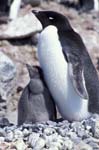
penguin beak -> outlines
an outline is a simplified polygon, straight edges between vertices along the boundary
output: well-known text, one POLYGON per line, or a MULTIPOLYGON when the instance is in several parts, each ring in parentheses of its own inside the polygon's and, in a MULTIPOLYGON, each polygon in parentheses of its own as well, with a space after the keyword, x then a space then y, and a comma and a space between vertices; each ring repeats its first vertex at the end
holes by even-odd
POLYGON ((34 16, 37 16, 39 12, 38 10, 32 10, 32 13, 36 15, 34 16))

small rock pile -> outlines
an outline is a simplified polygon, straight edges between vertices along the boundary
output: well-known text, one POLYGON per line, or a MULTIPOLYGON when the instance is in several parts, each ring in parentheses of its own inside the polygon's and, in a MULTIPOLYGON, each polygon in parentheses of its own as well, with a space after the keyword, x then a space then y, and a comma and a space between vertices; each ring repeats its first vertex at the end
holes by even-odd
POLYGON ((80 122, 71 122, 71 123, 66 120, 57 123, 55 122, 49 121, 40 123, 32 124, 22 124, 24 125, 18 127, 14 125, 6 126, 0 128, 0 150, 45 150, 99 150, 99 115, 94 114, 89 118, 80 122))

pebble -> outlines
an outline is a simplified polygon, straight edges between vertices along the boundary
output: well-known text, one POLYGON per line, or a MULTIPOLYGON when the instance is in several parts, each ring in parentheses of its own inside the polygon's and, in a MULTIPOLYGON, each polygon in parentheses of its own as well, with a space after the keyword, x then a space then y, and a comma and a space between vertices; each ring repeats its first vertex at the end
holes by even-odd
POLYGON ((85 143, 82 141, 77 145, 76 144, 75 150, 93 150, 93 148, 89 145, 85 143))
POLYGON ((5 130, 4 132, 3 128, 0 128, 0 137, 5 137, 5 130))
POLYGON ((15 143, 15 146, 17 150, 26 150, 27 146, 26 145, 22 139, 18 139, 15 143))
POLYGON ((44 133, 49 136, 50 135, 56 132, 55 129, 51 128, 45 128, 43 132, 44 133))
POLYGON ((5 141, 8 142, 12 142, 14 140, 14 136, 12 131, 8 131, 5 137, 5 141))
POLYGON ((40 135, 38 134, 40 133, 37 133, 33 132, 29 137, 29 141, 28 141, 31 147, 34 148, 36 144, 36 143, 38 140, 40 135))
POLYGON ((23 131, 23 136, 25 137, 29 136, 30 133, 29 130, 25 129, 23 131))
POLYGON ((3 100, 7 100, 7 95, 8 97, 10 92, 10 96, 11 95, 16 82, 15 83, 16 77, 16 67, 12 60, 6 55, 1 51, 0 52, 0 93, 1 97, 3 100))
POLYGON ((92 129, 93 131, 93 132, 95 138, 99 138, 99 120, 96 120, 92 129))
POLYGON ((0 143, 4 142, 5 138, 4 137, 0 137, 0 143))
POLYGON ((73 147, 73 143, 70 139, 68 139, 66 140, 65 141, 63 146, 65 150, 66 149, 71 150, 73 147))
POLYGON ((15 130, 14 131, 14 139, 16 140, 22 138, 23 138, 23 134, 22 131, 21 131, 17 129, 15 130))
POLYGON ((56 146, 52 146, 48 149, 51 150, 59 150, 56 146))
POLYGON ((46 143, 44 139, 39 137, 38 141, 36 143, 34 148, 35 150, 39 150, 43 148, 44 148, 45 144, 46 143))
POLYGON ((57 131, 62 137, 65 137, 66 136, 66 132, 63 132, 65 131, 61 128, 58 128, 57 131))

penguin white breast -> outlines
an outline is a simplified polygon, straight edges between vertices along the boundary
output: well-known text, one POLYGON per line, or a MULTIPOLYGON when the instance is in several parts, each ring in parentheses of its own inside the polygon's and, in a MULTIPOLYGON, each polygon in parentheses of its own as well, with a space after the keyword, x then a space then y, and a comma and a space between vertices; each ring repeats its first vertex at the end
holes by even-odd
POLYGON ((68 65, 64 57, 62 50, 61 44, 60 44, 57 32, 57 28, 54 26, 51 25, 47 27, 41 32, 38 43, 38 56, 41 68, 42 68, 46 82, 51 93, 56 103, 61 114, 64 119, 75 120, 80 120, 83 118, 87 117, 88 113, 87 107, 88 105, 88 101, 86 100, 82 100, 80 96, 78 95, 74 89, 71 81, 69 76, 68 69, 68 65))

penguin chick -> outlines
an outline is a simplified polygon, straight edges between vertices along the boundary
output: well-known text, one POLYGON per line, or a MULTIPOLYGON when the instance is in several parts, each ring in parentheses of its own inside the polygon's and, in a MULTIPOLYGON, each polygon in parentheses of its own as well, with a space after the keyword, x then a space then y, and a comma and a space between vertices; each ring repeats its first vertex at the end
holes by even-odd
POLYGON ((52 98, 44 81, 43 76, 42 69, 41 71, 40 67, 27 65, 27 68, 29 72, 30 80, 29 84, 24 89, 18 104, 18 125, 20 125, 24 123, 33 123, 45 121, 51 120, 55 120, 56 118, 56 110, 54 102, 52 98))

